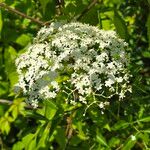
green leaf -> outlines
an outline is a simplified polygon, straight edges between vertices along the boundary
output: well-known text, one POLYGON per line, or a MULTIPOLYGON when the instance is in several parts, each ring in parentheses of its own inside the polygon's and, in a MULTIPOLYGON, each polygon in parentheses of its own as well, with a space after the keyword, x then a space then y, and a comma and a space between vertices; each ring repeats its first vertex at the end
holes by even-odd
POLYGON ((95 7, 91 8, 88 13, 87 13, 82 17, 81 21, 85 23, 87 23, 91 25, 97 25, 98 23, 98 19, 97 15, 94 14, 97 14, 98 9, 95 5, 95 7))
POLYGON ((141 133, 139 133, 137 137, 141 139, 146 143, 144 144, 148 144, 150 140, 149 136, 150 130, 148 134, 148 132, 146 133, 147 132, 141 133))
POLYGON ((65 130, 63 128, 59 127, 60 128, 57 128, 55 137, 56 139, 56 140, 60 146, 61 149, 64 149, 66 145, 66 139, 65 130))
POLYGON ((22 143, 24 144, 25 150, 28 150, 32 140, 34 139, 35 135, 31 133, 27 134, 24 138, 23 136, 22 143))
POLYGON ((112 130, 116 131, 117 130, 123 129, 128 127, 130 123, 127 122, 123 120, 121 120, 117 122, 112 128, 112 130))
POLYGON ((111 129, 108 123, 106 125, 105 124, 103 128, 108 129, 106 130, 111 131, 111 129))
POLYGON ((19 141, 19 143, 18 141, 15 145, 14 143, 12 150, 23 150, 24 148, 24 144, 23 143, 19 141))
POLYGON ((74 122, 73 127, 78 129, 78 137, 83 140, 87 140, 88 139, 87 135, 86 135, 84 130, 85 128, 84 129, 85 124, 80 121, 76 122, 74 122))
POLYGON ((126 40, 128 39, 128 33, 125 21, 124 21, 117 11, 115 9, 114 14, 114 23, 116 30, 120 37, 126 40))
POLYGON ((31 40, 31 37, 30 36, 26 34, 24 34, 20 35, 16 40, 16 43, 22 46, 26 46, 31 40))
POLYGON ((115 146, 119 145, 120 141, 120 139, 115 137, 112 137, 109 141, 109 146, 112 147, 117 147, 115 146))
POLYGON ((140 111, 139 109, 138 117, 141 118, 142 117, 145 110, 143 106, 141 106, 140 111))
POLYGON ((45 105, 45 116, 48 120, 52 120, 56 113, 58 108, 57 107, 51 100, 46 100, 44 101, 45 105))
POLYGON ((142 53, 145 58, 150 58, 150 51, 146 51, 142 53))
POLYGON ((119 5, 125 1, 123 0, 112 0, 110 1, 114 4, 118 4, 119 5))
POLYGON ((131 150, 134 145, 135 145, 136 141, 137 140, 132 140, 132 138, 129 138, 125 143, 122 149, 123 150, 131 150))
POLYGON ((39 0, 41 4, 43 10, 43 14, 45 14, 46 7, 49 2, 49 0, 39 0))
POLYGON ((12 115, 14 119, 16 119, 18 115, 19 111, 18 113, 18 108, 19 107, 15 106, 12 112, 12 115))
POLYGON ((48 140, 50 130, 51 124, 49 121, 46 125, 46 127, 44 126, 42 127, 40 126, 41 133, 39 141, 37 147, 37 149, 44 148, 42 149, 46 149, 47 145, 46 144, 48 140))
POLYGON ((148 133, 150 134, 150 129, 146 129, 148 130, 144 130, 141 132, 148 133))
POLYGON ((146 27, 147 25, 147 34, 149 46, 149 51, 150 49, 150 12, 147 19, 146 27))
POLYGON ((13 87, 15 83, 16 83, 18 79, 16 71, 15 62, 16 56, 17 58, 17 53, 15 49, 11 46, 8 46, 5 50, 4 56, 5 58, 5 72, 7 73, 8 79, 9 77, 11 87, 13 87))
POLYGON ((24 149, 27 150, 37 150, 36 145, 36 139, 35 138, 31 141, 30 141, 28 149, 24 149))
POLYGON ((2 117, 0 120, 0 130, 3 132, 1 133, 8 134, 10 130, 10 123, 8 117, 2 117))
POLYGON ((5 106, 1 105, 0 106, 0 117, 4 115, 4 111, 6 110, 4 110, 5 106))
POLYGON ((31 111, 33 110, 29 110, 25 112, 25 117, 29 117, 39 120, 47 120, 44 116, 38 113, 31 111))
POLYGON ((76 136, 73 136, 70 140, 70 145, 76 146, 83 141, 79 138, 79 137, 75 135, 76 136))
POLYGON ((103 136, 99 131, 97 128, 96 137, 96 141, 100 143, 100 144, 104 146, 109 147, 107 144, 106 140, 103 136))
POLYGON ((2 95, 7 95, 9 86, 8 82, 4 82, 0 81, 0 97, 4 96, 2 95))
POLYGON ((0 9, 0 36, 1 38, 1 34, 3 25, 2 12, 0 9))
POLYGON ((144 122, 150 122, 150 116, 148 117, 146 117, 139 120, 137 121, 144 122))
POLYGON ((50 20, 55 13, 56 2, 52 0, 39 0, 42 7, 43 17, 44 19, 48 21, 49 20, 50 20))

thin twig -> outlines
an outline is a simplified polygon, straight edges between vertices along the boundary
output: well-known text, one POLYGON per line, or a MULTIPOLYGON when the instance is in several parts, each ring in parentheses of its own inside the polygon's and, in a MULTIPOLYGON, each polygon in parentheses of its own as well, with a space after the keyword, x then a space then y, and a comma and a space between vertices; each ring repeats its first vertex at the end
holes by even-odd
POLYGON ((1 7, 9 11, 10 12, 14 13, 24 18, 26 18, 32 21, 33 22, 38 23, 36 24, 44 25, 45 23, 45 22, 38 20, 27 15, 17 10, 12 8, 6 4, 4 3, 0 3, 0 7, 1 7))
MULTIPOLYGON (((12 105, 13 103, 13 101, 8 100, 4 99, 0 99, 0 104, 8 105, 12 105)), ((34 108, 30 105, 25 105, 25 108, 28 109, 36 109, 34 108)), ((40 108, 42 107, 37 107, 40 108)))
POLYGON ((81 13, 73 18, 73 20, 77 20, 78 22, 88 11, 89 13, 89 10, 99 1, 97 0, 92 0, 92 1, 81 13))
POLYGON ((11 105, 13 102, 9 100, 4 99, 0 99, 0 103, 2 104, 11 105))
POLYGON ((76 111, 75 111, 68 117, 67 118, 67 123, 66 134, 67 140, 64 150, 67 150, 68 148, 69 143, 73 133, 72 122, 73 119, 76 114, 76 111))

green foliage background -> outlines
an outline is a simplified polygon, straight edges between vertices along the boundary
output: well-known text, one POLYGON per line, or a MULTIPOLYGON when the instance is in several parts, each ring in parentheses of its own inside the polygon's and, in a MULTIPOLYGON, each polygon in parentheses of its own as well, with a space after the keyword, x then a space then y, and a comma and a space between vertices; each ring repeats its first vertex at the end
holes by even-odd
POLYGON ((1 0, 0 3, 3 2, 9 6, 34 18, 48 24, 52 21, 57 21, 64 20, 68 22, 75 20, 97 26, 102 29, 108 30, 109 29, 116 30, 120 37, 125 39, 129 44, 131 48, 131 62, 130 67, 133 77, 131 82, 133 87, 133 94, 128 96, 128 98, 123 102, 114 103, 107 109, 103 115, 100 113, 99 109, 94 105, 88 109, 85 116, 82 115, 85 109, 83 106, 73 106, 69 107, 64 103, 62 94, 56 101, 44 101, 43 107, 34 110, 24 102, 24 97, 20 95, 16 96, 13 90, 13 86, 17 81, 17 75, 14 61, 19 54, 25 51, 27 46, 31 43, 35 35, 42 25, 20 16, 0 8, 0 149, 5 150, 49 150, 131 150, 145 150, 150 149, 150 114, 149 110, 150 102, 150 20, 150 0, 98 0, 96 4, 92 7, 88 9, 95 0, 39 0, 1 0))

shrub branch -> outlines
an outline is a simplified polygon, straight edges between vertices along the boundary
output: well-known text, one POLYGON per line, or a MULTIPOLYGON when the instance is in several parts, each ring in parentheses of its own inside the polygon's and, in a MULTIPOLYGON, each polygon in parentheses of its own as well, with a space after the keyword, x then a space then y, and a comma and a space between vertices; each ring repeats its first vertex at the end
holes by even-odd
POLYGON ((73 18, 73 20, 77 20, 78 21, 88 12, 89 12, 90 9, 94 6, 95 6, 96 3, 98 3, 98 0, 93 0, 81 13, 73 18))
MULTIPOLYGON (((13 103, 13 101, 8 100, 4 99, 0 99, 0 104, 8 105, 12 105, 13 103)), ((28 109, 35 109, 30 105, 25 105, 25 108, 28 109)), ((37 107, 40 108, 40 107, 41 106, 37 107)))
POLYGON ((26 18, 32 21, 33 22, 34 22, 40 25, 44 25, 45 23, 45 22, 38 20, 27 15, 17 10, 12 8, 6 4, 4 3, 0 3, 0 7, 1 7, 12 13, 16 14, 24 18, 26 18))

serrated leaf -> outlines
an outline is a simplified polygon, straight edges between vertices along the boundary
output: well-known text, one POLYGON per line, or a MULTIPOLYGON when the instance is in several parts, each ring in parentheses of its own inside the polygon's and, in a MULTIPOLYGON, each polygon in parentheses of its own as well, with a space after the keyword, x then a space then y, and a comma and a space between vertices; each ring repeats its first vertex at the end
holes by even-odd
POLYGON ((126 40, 128 39, 128 33, 125 21, 123 19, 115 9, 114 14, 114 23, 116 30, 120 37, 126 40))

